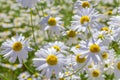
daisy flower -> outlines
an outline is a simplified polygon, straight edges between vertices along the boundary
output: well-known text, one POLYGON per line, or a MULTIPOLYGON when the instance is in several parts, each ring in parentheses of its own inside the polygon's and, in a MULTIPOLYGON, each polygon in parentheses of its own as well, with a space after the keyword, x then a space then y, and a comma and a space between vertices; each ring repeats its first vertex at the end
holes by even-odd
POLYGON ((100 69, 98 65, 94 65, 93 68, 91 68, 88 72, 88 80, 104 80, 104 75, 102 74, 102 70, 100 69))
POLYGON ((93 30, 96 29, 101 29, 102 25, 98 22, 99 20, 102 16, 99 14, 98 13, 95 9, 91 8, 84 8, 80 10, 79 10, 76 15, 73 16, 72 26, 71 29, 85 32, 88 27, 89 29, 92 28, 93 30))
POLYGON ((66 43, 66 44, 70 45, 79 43, 78 42, 78 38, 83 38, 83 37, 78 31, 71 29, 67 31, 62 35, 68 36, 67 37, 68 39, 66 43))
POLYGON ((80 49, 81 57, 83 54, 83 58, 85 56, 87 60, 87 61, 91 61, 92 60, 96 65, 97 63, 102 61, 101 53, 106 51, 107 49, 108 51, 107 47, 100 43, 99 39, 98 41, 94 42, 89 42, 88 47, 87 45, 86 47, 87 41, 86 44, 82 43, 80 43, 81 47, 80 49))
MULTIPOLYGON (((109 46, 109 45, 112 41, 113 40, 114 40, 112 32, 108 31, 105 31, 101 30, 103 31, 98 31, 93 35, 95 40, 101 40, 101 43, 107 46, 109 46)), ((102 29, 105 28, 104 26, 102 29)), ((106 28, 107 30, 107 27, 106 28)), ((111 29, 111 31, 112 31, 112 30, 111 29)))
POLYGON ((44 46, 45 49, 49 48, 53 48, 60 54, 67 54, 68 52, 67 51, 68 47, 62 42, 56 41, 55 42, 51 43, 53 42, 47 44, 47 45, 44 46))
POLYGON ((75 4, 74 3, 74 8, 80 9, 85 8, 89 8, 93 5, 90 4, 90 0, 80 1, 82 0, 77 0, 75 4))
POLYGON ((111 27, 113 29, 111 30, 114 41, 118 41, 120 38, 119 39, 120 31, 120 22, 119 24, 120 20, 120 16, 115 16, 111 17, 109 22, 108 23, 109 27, 111 27))
MULTIPOLYGON (((80 51, 80 50, 75 49, 73 50, 72 50, 74 54, 71 56, 71 63, 73 67, 74 70, 78 70, 80 68, 85 65, 85 67, 88 62, 89 62, 87 58, 86 60, 86 56, 84 57, 79 57, 82 55, 80 51)), ((83 72, 85 68, 84 66, 84 69, 80 70, 83 72)), ((70 60, 69 59, 69 61, 70 61, 70 60)))
POLYGON ((35 6, 35 3, 36 5, 38 1, 41 1, 39 0, 17 0, 17 2, 21 3, 23 7, 27 8, 31 8, 35 6))
POLYGON ((12 37, 11 40, 8 40, 2 44, 1 48, 3 49, 2 53, 2 55, 3 53, 5 58, 9 58, 9 61, 14 63, 18 57, 19 62, 21 63, 27 59, 28 57, 28 51, 32 51, 32 47, 31 49, 28 45, 30 39, 26 40, 25 41, 25 37, 22 36, 22 33, 20 36, 16 35, 16 37, 12 37))
POLYGON ((114 26, 114 28, 117 28, 117 30, 120 25, 119 21, 120 23, 120 16, 113 16, 109 19, 111 20, 107 23, 111 26, 114 26))
POLYGON ((62 54, 58 54, 55 49, 51 48, 49 49, 45 50, 47 49, 42 49, 38 50, 35 54, 37 58, 34 58, 33 61, 34 66, 38 67, 35 69, 41 71, 42 70, 41 74, 44 75, 45 74, 47 78, 50 78, 51 77, 53 72, 55 73, 56 78, 58 78, 58 75, 60 71, 62 71, 64 65, 65 67, 65 63, 66 61, 63 55, 62 54))
POLYGON ((53 34, 58 35, 60 35, 61 31, 65 29, 63 28, 65 27, 61 26, 62 21, 61 23, 60 19, 62 19, 58 17, 54 18, 56 17, 46 16, 48 17, 43 18, 40 23, 40 24, 43 28, 44 31, 49 31, 49 35, 51 35, 52 37, 53 34))
POLYGON ((30 74, 28 72, 24 72, 22 73, 18 76, 18 80, 26 80, 29 76, 30 78, 30 74))
POLYGON ((118 58, 117 57, 114 63, 114 75, 116 80, 119 80, 120 78, 120 59, 118 58))
POLYGON ((111 75, 114 71, 114 62, 113 61, 115 60, 111 59, 106 59, 105 62, 104 60, 102 64, 100 64, 101 68, 103 71, 105 73, 109 75, 111 75))
POLYGON ((35 72, 32 76, 32 80, 41 80, 41 75, 40 74, 36 72, 36 74, 35 72))

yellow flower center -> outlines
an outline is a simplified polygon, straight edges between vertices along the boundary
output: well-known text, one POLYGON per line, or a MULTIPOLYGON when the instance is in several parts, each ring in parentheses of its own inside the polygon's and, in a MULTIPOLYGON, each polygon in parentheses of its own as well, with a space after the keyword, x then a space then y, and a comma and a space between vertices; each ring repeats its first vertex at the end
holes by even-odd
POLYGON ((32 78, 28 78, 27 80, 32 80, 32 78))
POLYGON ((118 62, 117 65, 118 70, 120 70, 120 62, 118 62))
POLYGON ((81 47, 80 46, 79 44, 75 46, 77 49, 81 47))
POLYGON ((60 51, 60 47, 56 45, 54 45, 53 48, 57 50, 55 51, 60 51))
POLYGON ((94 66, 92 65, 88 65, 88 68, 92 68, 94 66))
POLYGON ((110 10, 106 13, 109 15, 112 15, 113 14, 112 10, 110 10))
POLYGON ((99 52, 100 50, 100 46, 96 44, 92 44, 90 47, 90 51, 93 53, 99 52))
POLYGON ((72 30, 70 30, 69 32, 68 30, 67 36, 70 37, 75 37, 76 36, 76 32, 72 30))
POLYGON ((107 27, 103 27, 102 26, 101 31, 108 31, 110 29, 107 27))
POLYGON ((19 65, 17 64, 12 65, 15 67, 16 67, 19 65))
POLYGON ((98 77, 100 75, 100 71, 96 69, 97 70, 93 70, 92 73, 93 78, 94 77, 98 77))
POLYGON ((48 19, 48 24, 51 26, 55 26, 57 22, 55 18, 52 17, 48 19))
POLYGON ((88 7, 89 8, 90 7, 90 3, 88 1, 84 1, 82 4, 83 9, 84 8, 88 7))
POLYGON ((12 49, 15 51, 20 51, 22 48, 22 43, 20 42, 16 42, 12 45, 12 49))
POLYGON ((80 19, 80 23, 83 24, 86 22, 89 22, 90 20, 89 16, 82 16, 80 19))
POLYGON ((107 59, 108 57, 108 53, 104 52, 102 55, 102 57, 103 59, 107 59))
POLYGON ((86 60, 86 58, 85 57, 81 58, 80 59, 80 54, 77 54, 76 57, 76 62, 80 63, 84 63, 86 60))
POLYGON ((59 78, 59 80, 66 80, 63 78, 59 78))
POLYGON ((56 56, 52 54, 50 55, 46 58, 46 62, 50 65, 52 66, 57 64, 58 63, 58 59, 57 56, 56 56))
POLYGON ((23 73, 22 78, 26 78, 26 75, 24 74, 23 73))
POLYGON ((104 39, 104 35, 103 34, 99 34, 98 37, 98 39, 104 39))
POLYGON ((109 64, 107 64, 103 65, 107 68, 109 67, 109 64))
POLYGON ((34 76, 36 78, 40 77, 39 76, 39 73, 35 73, 34 76))

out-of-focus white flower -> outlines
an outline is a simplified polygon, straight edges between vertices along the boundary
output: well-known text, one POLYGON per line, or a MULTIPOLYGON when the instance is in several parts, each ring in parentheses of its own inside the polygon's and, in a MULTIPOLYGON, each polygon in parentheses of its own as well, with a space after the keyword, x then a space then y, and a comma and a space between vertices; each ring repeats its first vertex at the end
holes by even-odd
POLYGON ((12 64, 14 65, 8 64, 0 63, 1 66, 4 67, 11 69, 14 71, 15 70, 22 67, 22 64, 12 64))
POLYGON ((34 7, 35 5, 35 3, 36 5, 38 1, 41 1, 39 0, 17 0, 17 2, 21 3, 23 7, 30 8, 34 7))
POLYGON ((68 47, 62 42, 56 41, 53 43, 49 43, 44 46, 45 49, 49 48, 53 48, 60 54, 67 54, 68 52, 67 51, 68 47))
POLYGON ((114 62, 114 75, 116 80, 119 80, 120 78, 119 74, 120 76, 120 59, 118 58, 116 58, 114 62))
POLYGON ((30 75, 28 72, 24 72, 22 73, 18 76, 18 80, 26 80, 30 75))

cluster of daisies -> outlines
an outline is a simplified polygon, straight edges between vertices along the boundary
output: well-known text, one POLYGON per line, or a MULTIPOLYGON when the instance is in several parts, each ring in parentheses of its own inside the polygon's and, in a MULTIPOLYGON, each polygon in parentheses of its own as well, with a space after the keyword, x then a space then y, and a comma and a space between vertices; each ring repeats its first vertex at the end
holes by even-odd
MULTIPOLYGON (((39 25, 41 30, 43 31, 44 35, 48 41, 48 42, 35 52, 35 57, 32 59, 34 67, 35 67, 37 72, 32 75, 27 72, 24 72, 18 76, 18 80, 43 80, 43 77, 46 77, 47 79, 56 80, 107 80, 108 77, 111 80, 119 80, 120 78, 120 61, 119 56, 118 56, 113 48, 110 47, 111 43, 117 42, 119 45, 120 23, 120 18, 119 14, 116 16, 112 16, 109 20, 106 26, 102 21, 105 16, 99 13, 100 12, 93 7, 97 5, 92 5, 90 0, 80 1, 82 0, 77 0, 73 7, 74 15, 72 18, 71 24, 67 29, 65 25, 64 27, 64 22, 61 22, 62 18, 51 15, 47 15, 47 16, 41 18, 39 25)), ((5 42, 1 45, 2 50, 1 54, 2 54, 4 58, 6 58, 11 62, 13 63, 18 62, 22 64, 23 63, 27 62, 28 56, 29 58, 28 52, 35 51, 35 49, 30 47, 29 46, 29 41, 32 39, 25 39, 25 38, 22 34, 18 35, 18 34, 14 37, 13 37, 5 42)), ((30 8, 35 7, 35 5, 41 0, 16 0, 19 2, 25 7, 30 8)), ((51 3, 54 0, 50 0, 51 3)), ((119 8, 117 12, 120 12, 119 8)), ((20 69, 21 67, 23 65, 20 65, 20 69)), ((40 45, 36 45, 34 46, 38 46, 40 45)))

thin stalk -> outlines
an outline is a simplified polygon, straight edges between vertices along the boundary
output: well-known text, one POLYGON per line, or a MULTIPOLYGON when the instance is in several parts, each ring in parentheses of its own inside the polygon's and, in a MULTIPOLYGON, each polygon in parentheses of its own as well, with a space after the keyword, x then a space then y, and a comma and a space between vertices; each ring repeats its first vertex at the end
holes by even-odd
POLYGON ((23 63, 27 70, 33 74, 35 73, 24 63, 23 63))
POLYGON ((32 30, 34 43, 35 43, 35 48, 37 51, 38 47, 36 41, 35 35, 34 31, 35 33, 34 28, 32 15, 32 10, 31 8, 30 15, 30 19, 32 30))
POLYGON ((1 74, 0 75, 0 76, 4 78, 4 80, 8 80, 6 77, 1 74))
POLYGON ((84 68, 86 64, 85 64, 77 70, 71 74, 63 77, 64 78, 71 76, 77 73, 82 69, 84 68))

